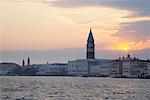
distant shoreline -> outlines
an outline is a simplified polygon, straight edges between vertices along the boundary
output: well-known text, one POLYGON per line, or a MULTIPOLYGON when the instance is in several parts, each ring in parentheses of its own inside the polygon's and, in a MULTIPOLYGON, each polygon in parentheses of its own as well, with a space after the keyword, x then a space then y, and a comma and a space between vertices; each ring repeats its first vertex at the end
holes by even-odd
POLYGON ((33 76, 38 77, 42 76, 49 77, 77 77, 90 78, 88 77, 93 78, 91 77, 96 78, 94 77, 101 78, 111 78, 118 79, 116 78, 121 79, 150 79, 150 76, 144 78, 140 78, 128 77, 107 77, 93 76, 76 76, 62 75, 0 75, 0 77, 5 76, 19 76, 17 77, 23 76, 27 76, 28 77, 33 76))

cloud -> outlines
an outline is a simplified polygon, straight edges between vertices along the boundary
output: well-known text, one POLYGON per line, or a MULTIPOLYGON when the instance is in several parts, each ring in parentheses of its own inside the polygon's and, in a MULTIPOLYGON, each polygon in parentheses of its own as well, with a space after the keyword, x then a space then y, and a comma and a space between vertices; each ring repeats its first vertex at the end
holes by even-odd
POLYGON ((127 40, 129 39, 136 42, 141 41, 145 41, 143 42, 150 40, 150 20, 146 20, 142 21, 132 22, 127 22, 121 23, 121 28, 117 33, 112 35, 112 36, 117 37, 119 37, 121 39, 127 39, 127 40))
POLYGON ((0 1, 1 2, 19 2, 19 3, 23 2, 27 2, 44 3, 50 5, 56 6, 59 7, 71 7, 69 8, 74 7, 91 7, 95 6, 102 7, 108 7, 112 8, 121 9, 133 12, 131 15, 127 16, 128 17, 137 17, 150 16, 150 5, 149 7, 150 3, 150 0, 9 0, 7 1, 4 0, 0 1))
POLYGON ((93 22, 91 21, 83 21, 81 22, 77 23, 79 24, 91 24, 93 22))
POLYGON ((149 13, 150 8, 149 3, 150 5, 150 0, 103 0, 102 3, 102 5, 109 7, 115 8, 122 9, 130 11, 134 12, 132 13, 134 14, 127 16, 130 17, 145 16, 150 16, 150 11, 149 13))
POLYGON ((55 5, 55 6, 68 7, 81 7, 94 6, 100 5, 101 1, 99 0, 57 0, 49 2, 55 5))
POLYGON ((130 17, 146 16, 150 16, 150 8, 149 3, 150 5, 150 0, 54 0, 56 1, 52 1, 48 2, 51 3, 55 6, 64 7, 89 7, 96 6, 105 7, 109 7, 113 8, 122 9, 130 11, 134 12, 132 13, 134 14, 127 16, 130 17))

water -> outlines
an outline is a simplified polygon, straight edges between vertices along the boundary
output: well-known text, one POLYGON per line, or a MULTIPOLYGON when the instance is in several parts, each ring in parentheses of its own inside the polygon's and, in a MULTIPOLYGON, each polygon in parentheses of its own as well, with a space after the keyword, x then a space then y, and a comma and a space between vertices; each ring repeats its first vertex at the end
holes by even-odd
POLYGON ((136 79, 125 79, 105 78, 101 78, 73 77, 44 77, 40 77, 12 76, 1 76, 0 83, 0 100, 150 100, 150 80, 140 79, 142 80, 136 79))

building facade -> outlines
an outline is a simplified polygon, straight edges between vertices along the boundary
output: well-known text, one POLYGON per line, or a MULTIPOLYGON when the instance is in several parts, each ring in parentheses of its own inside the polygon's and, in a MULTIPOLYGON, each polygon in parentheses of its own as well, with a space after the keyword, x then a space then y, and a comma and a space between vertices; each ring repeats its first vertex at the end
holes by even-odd
POLYGON ((111 62, 109 69, 109 73, 110 77, 121 77, 122 75, 122 62, 117 60, 115 60, 111 62))
POLYGON ((68 75, 79 76, 88 76, 89 75, 90 67, 90 66, 94 66, 97 65, 97 61, 93 59, 79 59, 81 60, 68 61, 68 75))
POLYGON ((47 75, 56 76, 63 75, 61 76, 66 75, 67 75, 68 69, 68 65, 66 64, 60 64, 56 63, 58 64, 47 64, 39 65, 39 72, 38 70, 37 75, 47 75))
POLYGON ((9 75, 9 73, 12 73, 13 69, 17 67, 21 67, 20 66, 14 63, 0 63, 0 75, 9 75))
POLYGON ((78 59, 80 60, 68 61, 68 74, 74 76, 98 76, 102 74, 102 73, 105 74, 103 73, 108 72, 108 66, 110 66, 110 62, 113 60, 98 59, 78 59), (104 71, 106 72, 102 72, 102 70, 104 71))
POLYGON ((149 77, 150 75, 150 62, 148 62, 147 65, 147 71, 149 77))
POLYGON ((90 76, 102 76, 103 77, 110 76, 109 70, 110 70, 111 63, 104 63, 94 66, 90 66, 90 76))
POLYGON ((147 76, 148 73, 146 72, 148 71, 147 68, 147 62, 138 60, 125 60, 127 61, 123 61, 122 64, 122 71, 123 73, 121 74, 125 77, 130 77, 137 78, 140 77, 138 78, 142 77, 147 76))

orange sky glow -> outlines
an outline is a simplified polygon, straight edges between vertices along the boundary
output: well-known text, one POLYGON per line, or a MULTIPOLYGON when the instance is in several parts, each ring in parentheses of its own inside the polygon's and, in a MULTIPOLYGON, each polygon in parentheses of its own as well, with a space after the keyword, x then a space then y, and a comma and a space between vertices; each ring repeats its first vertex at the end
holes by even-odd
MULTIPOLYGON (((150 39, 147 41, 137 41, 132 38, 118 38, 113 35, 119 32, 122 26, 121 22, 122 23, 139 21, 146 20, 150 20, 150 17, 145 17, 129 18, 124 16, 132 15, 132 12, 125 10, 115 8, 105 7, 90 7, 66 8, 49 5, 44 3, 30 2, 4 2, 0 2, 0 51, 4 50, 54 50, 68 48, 84 48, 86 45, 86 41, 89 31, 90 27, 92 27, 93 33, 95 40, 97 50, 123 50, 123 51, 148 48, 150 47, 150 39)), ((127 33, 129 31, 124 30, 124 33, 127 33)))

